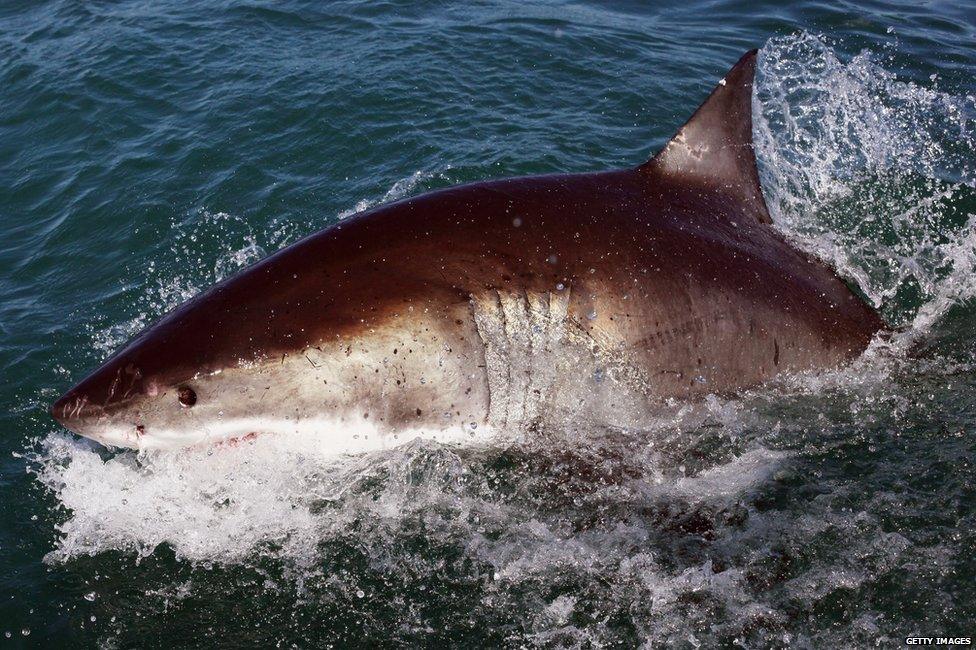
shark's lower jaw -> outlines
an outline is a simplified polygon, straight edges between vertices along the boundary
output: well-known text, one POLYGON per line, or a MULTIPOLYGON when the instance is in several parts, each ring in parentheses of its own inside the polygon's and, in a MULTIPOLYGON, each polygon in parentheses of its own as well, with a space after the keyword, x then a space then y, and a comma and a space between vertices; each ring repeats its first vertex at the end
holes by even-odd
POLYGON ((319 417, 287 420, 256 417, 223 420, 192 430, 161 428, 139 432, 133 428, 110 426, 84 435, 106 446, 128 448, 143 451, 175 451, 213 447, 218 448, 229 443, 240 443, 267 436, 283 436, 300 437, 314 447, 317 455, 349 455, 389 449, 416 439, 430 440, 446 444, 467 444, 489 440, 497 436, 494 427, 472 423, 461 425, 409 427, 391 430, 361 417, 337 418, 319 417))

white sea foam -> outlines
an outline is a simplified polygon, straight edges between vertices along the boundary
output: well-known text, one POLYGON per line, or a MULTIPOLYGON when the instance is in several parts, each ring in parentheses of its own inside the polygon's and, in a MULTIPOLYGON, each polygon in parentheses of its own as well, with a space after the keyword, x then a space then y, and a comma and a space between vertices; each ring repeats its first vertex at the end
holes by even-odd
MULTIPOLYGON (((73 514, 59 527, 60 543, 48 559, 57 560, 113 549, 130 550, 144 556, 166 542, 181 556, 192 560, 229 562, 266 548, 297 561, 312 561, 322 527, 329 528, 336 522, 312 512, 316 503, 338 499, 364 475, 362 467, 383 468, 392 458, 406 459, 407 465, 394 471, 409 469, 412 449, 448 449, 459 441, 444 433, 444 442, 421 441, 417 436, 405 433, 400 436, 401 449, 392 456, 375 453, 367 459, 337 456, 331 447, 323 444, 319 432, 304 430, 289 436, 266 435, 228 445, 171 452, 124 452, 105 459, 89 442, 54 432, 42 441, 43 455, 38 457, 37 476, 41 482, 56 493, 62 506, 73 514)), ((478 441, 466 431, 463 442, 471 447, 478 441)), ((390 445, 369 445, 375 451, 390 445)))

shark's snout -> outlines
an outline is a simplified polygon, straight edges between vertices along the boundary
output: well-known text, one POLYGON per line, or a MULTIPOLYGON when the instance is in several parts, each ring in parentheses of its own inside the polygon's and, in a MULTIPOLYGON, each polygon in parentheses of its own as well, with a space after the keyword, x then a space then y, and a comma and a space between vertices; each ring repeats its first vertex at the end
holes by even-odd
POLYGON ((65 428, 77 434, 98 439, 97 432, 110 420, 117 419, 125 410, 125 406, 139 394, 141 388, 138 371, 133 372, 120 364, 107 364, 66 392, 50 408, 51 415, 65 428))
POLYGON ((137 410, 131 408, 132 398, 104 401, 104 392, 98 390, 97 383, 88 388, 89 380, 85 381, 67 392, 51 406, 50 413, 64 428, 74 433, 108 446, 137 447, 146 432, 146 428, 140 420, 137 410))
POLYGON ((70 430, 77 432, 80 424, 105 416, 105 408, 100 404, 92 402, 91 398, 76 388, 68 391, 51 406, 50 413, 61 425, 70 430))

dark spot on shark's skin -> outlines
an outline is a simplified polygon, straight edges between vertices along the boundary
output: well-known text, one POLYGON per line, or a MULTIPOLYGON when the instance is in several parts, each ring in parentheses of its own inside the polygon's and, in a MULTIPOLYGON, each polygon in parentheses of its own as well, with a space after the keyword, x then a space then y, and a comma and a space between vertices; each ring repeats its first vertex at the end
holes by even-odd
POLYGON ((780 353, 778 343, 778 342, 774 337, 774 355, 773 359, 774 365, 779 366, 779 357, 780 353))
POLYGON ((416 410, 416 414, 419 418, 422 414, 422 410, 419 408, 417 408, 416 410))

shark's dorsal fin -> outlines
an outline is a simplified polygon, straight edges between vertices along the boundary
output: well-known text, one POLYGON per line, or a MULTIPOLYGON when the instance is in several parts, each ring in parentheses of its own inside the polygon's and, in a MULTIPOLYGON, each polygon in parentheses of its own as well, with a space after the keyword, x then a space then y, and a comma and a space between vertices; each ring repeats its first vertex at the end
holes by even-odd
POLYGON ((649 161, 641 166, 641 170, 673 176, 691 177, 723 187, 738 195, 755 210, 755 216, 760 222, 771 223, 760 185, 752 139, 752 90, 758 50, 752 50, 744 55, 712 92, 706 100, 661 151, 649 161))

